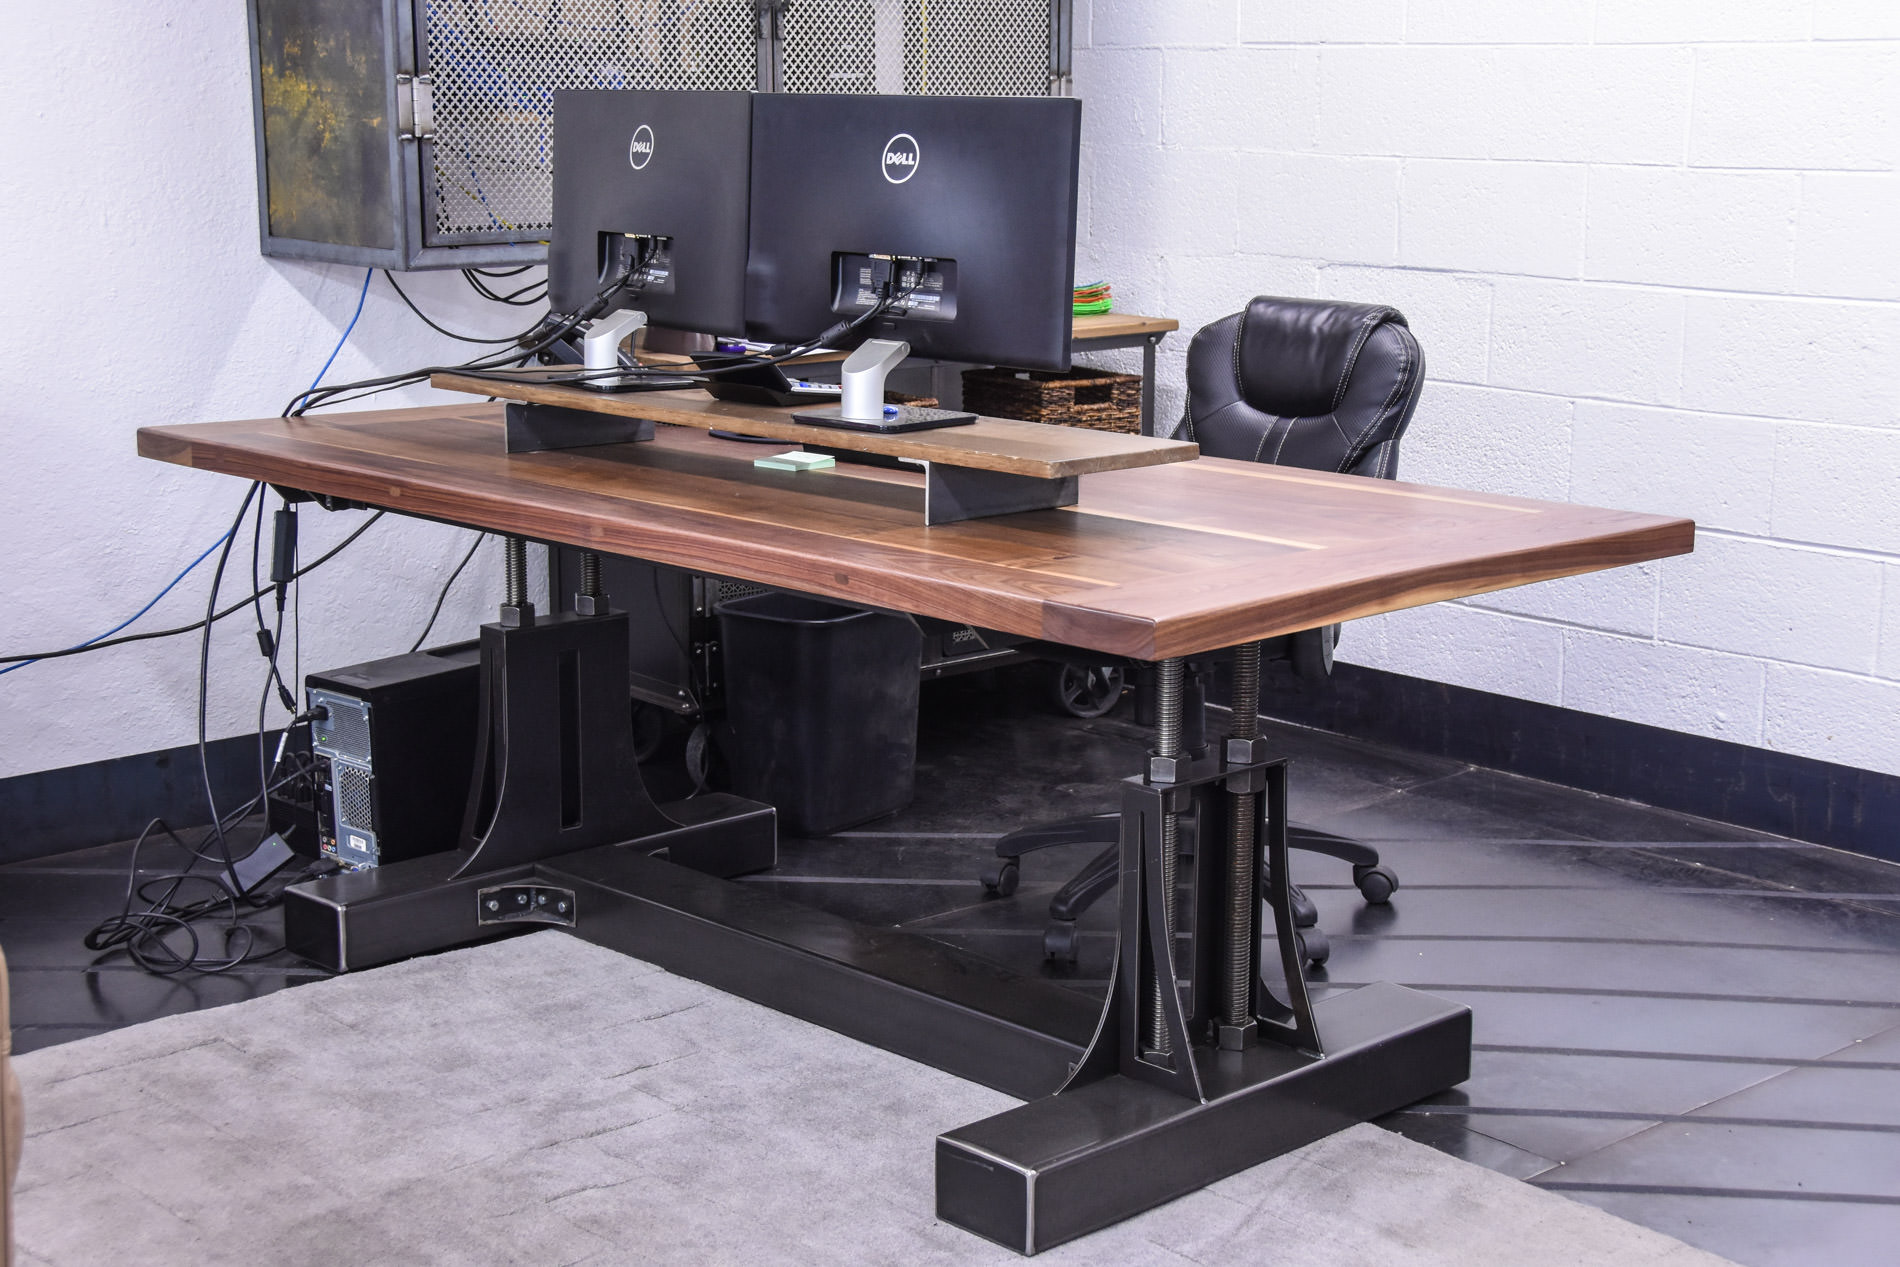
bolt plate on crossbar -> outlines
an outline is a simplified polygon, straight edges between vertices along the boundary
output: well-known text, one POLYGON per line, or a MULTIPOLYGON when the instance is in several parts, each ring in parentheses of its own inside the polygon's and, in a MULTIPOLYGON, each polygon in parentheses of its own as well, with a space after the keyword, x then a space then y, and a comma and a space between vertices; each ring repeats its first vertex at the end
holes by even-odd
POLYGON ((513 923, 533 923, 572 928, 575 924, 575 895, 572 890, 537 884, 502 884, 479 890, 477 896, 478 923, 482 925, 513 923))

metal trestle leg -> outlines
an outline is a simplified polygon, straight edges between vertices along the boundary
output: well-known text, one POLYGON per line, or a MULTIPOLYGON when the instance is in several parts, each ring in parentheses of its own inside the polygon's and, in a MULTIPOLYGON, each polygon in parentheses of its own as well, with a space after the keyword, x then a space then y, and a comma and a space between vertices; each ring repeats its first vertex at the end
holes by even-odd
POLYGON ((1059 1092, 938 1137, 938 1217, 1031 1255, 1319 1138, 1453 1086, 1469 1074, 1471 1021, 1469 1009, 1401 986, 1380 984, 1338 993, 1315 1005, 1307 992, 1287 870, 1287 764, 1268 757, 1257 733, 1258 645, 1238 649, 1234 732, 1216 752, 1182 746, 1179 660, 1158 664, 1158 740, 1144 775, 1123 782, 1120 866, 1120 938, 1106 1007, 1092 1042, 1059 1092), (1257 916, 1263 899, 1273 915, 1283 999, 1263 983, 1257 916), (1187 895, 1185 923, 1177 929, 1177 886, 1187 895))

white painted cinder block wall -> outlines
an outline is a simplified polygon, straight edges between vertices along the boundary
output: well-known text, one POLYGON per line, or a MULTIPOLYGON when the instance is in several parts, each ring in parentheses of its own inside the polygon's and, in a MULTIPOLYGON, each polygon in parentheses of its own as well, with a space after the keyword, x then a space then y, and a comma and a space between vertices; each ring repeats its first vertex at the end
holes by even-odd
POLYGON ((1182 320, 1163 360, 1163 409, 1178 417, 1186 333, 1264 293, 1388 302, 1406 313, 1425 351, 1430 379, 1402 454, 1401 476, 1419 481, 1694 517, 1700 528, 1695 555, 1355 623, 1341 643, 1341 657, 1388 670, 1900 775, 1900 2, 1878 0, 1079 0, 1075 87, 1086 108, 1079 278, 1109 277, 1123 307, 1182 320))
MULTIPOLYGON (((0 9, 0 211, 7 242, 0 324, 0 655, 65 646, 101 633, 135 610, 226 529, 244 489, 240 481, 137 458, 133 434, 141 425, 274 415, 317 374, 356 308, 362 269, 266 260, 259 256, 245 8, 240 2, 124 4, 87 0, 47 12, 22 3, 0 9)), ((195 738, 198 640, 190 636, 39 663, 0 677, 0 777, 188 743, 195 738)), ((302 586, 302 667, 327 668, 406 649, 421 629, 437 589, 473 538, 465 532, 388 518, 302 586)), ((405 310, 378 275, 356 329, 325 381, 347 381, 468 356, 472 349, 432 333, 405 310)), ((210 735, 234 735, 254 726, 264 669, 249 619, 233 615, 212 642, 210 735)), ((414 275, 403 282, 417 302, 450 329, 493 337, 525 326, 521 312, 477 300, 456 274, 414 275)), ((437 630, 471 631, 499 599, 499 556, 492 540, 460 580, 437 630)), ((131 631, 184 625, 202 616, 214 555, 131 631)), ((307 560, 348 534, 363 514, 303 512, 303 555, 307 560)), ((248 592, 248 532, 225 585, 226 596, 248 592)), ((378 398, 397 404, 452 398, 421 390, 378 398)))

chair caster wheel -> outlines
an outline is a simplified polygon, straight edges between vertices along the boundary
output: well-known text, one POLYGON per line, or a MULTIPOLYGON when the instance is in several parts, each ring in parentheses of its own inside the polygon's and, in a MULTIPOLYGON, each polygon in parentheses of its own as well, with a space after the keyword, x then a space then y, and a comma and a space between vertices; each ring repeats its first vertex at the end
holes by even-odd
POLYGON ((1073 923, 1052 923, 1045 930, 1043 941, 1045 959, 1073 964, 1077 961, 1079 937, 1073 923))
POLYGON ((997 897, 1009 897, 1016 891, 1020 877, 1020 867, 1016 859, 1001 860, 996 866, 985 869, 980 876, 983 886, 988 894, 997 897))
POLYGON ((1388 903, 1392 895, 1399 887, 1399 880, 1392 871, 1380 865, 1353 867, 1353 878, 1367 904, 1382 905, 1388 903))
POLYGON ((1311 928, 1317 925, 1319 916, 1316 906, 1308 895, 1297 886, 1290 886, 1291 906, 1295 927, 1299 929, 1311 928))
POLYGON ((1323 966, 1330 957, 1330 943, 1325 933, 1316 927, 1299 929, 1295 934, 1296 948, 1302 961, 1317 967, 1323 966))
POLYGON ((1057 665, 1050 681, 1050 691, 1054 704, 1068 715, 1085 720, 1104 716, 1115 708, 1125 688, 1125 671, 1118 665, 1083 667, 1066 664, 1057 665))

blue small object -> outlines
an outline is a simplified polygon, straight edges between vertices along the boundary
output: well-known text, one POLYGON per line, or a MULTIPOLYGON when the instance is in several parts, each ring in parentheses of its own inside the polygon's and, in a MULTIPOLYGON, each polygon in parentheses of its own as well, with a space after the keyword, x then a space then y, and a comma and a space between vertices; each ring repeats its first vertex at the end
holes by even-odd
POLYGON ((899 411, 898 407, 890 405, 885 405, 883 409, 883 416, 887 418, 895 418, 899 416, 899 411))

